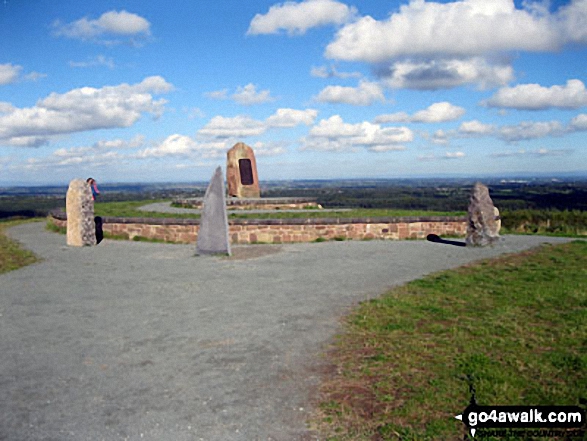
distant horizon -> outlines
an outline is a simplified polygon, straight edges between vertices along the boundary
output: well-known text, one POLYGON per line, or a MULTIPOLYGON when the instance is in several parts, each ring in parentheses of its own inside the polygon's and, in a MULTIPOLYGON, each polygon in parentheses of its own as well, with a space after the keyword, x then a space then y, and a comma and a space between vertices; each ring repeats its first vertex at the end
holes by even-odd
MULTIPOLYGON (((493 180, 500 179, 515 180, 516 178, 527 180, 577 179, 587 181, 587 170, 585 171, 557 172, 544 172, 540 173, 524 172, 498 174, 481 174, 477 175, 463 174, 447 174, 429 175, 386 177, 350 177, 328 178, 272 179, 260 179, 261 188, 266 183, 317 181, 327 182, 346 181, 383 181, 406 180, 478 180, 489 179, 493 180)), ((207 185, 208 181, 202 180, 134 181, 107 181, 99 182, 99 185, 107 186, 122 185, 207 185)), ((67 186, 69 182, 24 183, 12 182, 0 182, 0 189, 4 188, 25 187, 44 187, 67 186)))

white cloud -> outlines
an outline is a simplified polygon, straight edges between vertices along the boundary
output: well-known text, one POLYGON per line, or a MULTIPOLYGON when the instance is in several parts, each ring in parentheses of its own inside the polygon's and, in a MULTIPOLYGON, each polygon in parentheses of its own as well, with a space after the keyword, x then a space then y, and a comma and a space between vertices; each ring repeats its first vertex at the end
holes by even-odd
POLYGON ((267 118, 266 122, 268 126, 273 127, 285 128, 294 127, 300 124, 310 125, 313 124, 317 116, 318 112, 314 109, 298 110, 286 108, 279 108, 274 114, 267 118))
POLYGON ((433 104, 426 109, 417 112, 411 116, 404 112, 377 116, 374 121, 377 123, 389 123, 393 122, 414 123, 438 123, 456 120, 465 114, 466 110, 461 107, 453 105, 448 102, 441 102, 433 104))
POLYGON ((459 127, 458 131, 462 134, 472 136, 481 136, 493 134, 495 130, 495 126, 490 124, 484 124, 477 120, 473 120, 471 121, 463 122, 459 127))
POLYGON ((92 168, 119 164, 133 157, 133 155, 120 153, 120 150, 136 149, 144 144, 144 136, 138 135, 129 140, 119 139, 97 141, 92 146, 84 146, 69 148, 59 148, 46 157, 31 158, 22 165, 16 165, 14 169, 23 168, 28 171, 35 171, 48 170, 59 168, 75 167, 77 170, 80 167, 92 168))
POLYGON ((570 125, 571 130, 578 131, 586 131, 587 129, 587 114, 579 114, 571 120, 570 125))
POLYGON ((18 78, 23 67, 17 65, 13 65, 9 63, 7 64, 0 64, 0 85, 4 85, 9 84, 15 82, 18 78))
POLYGON ((276 156, 281 155, 286 153, 287 151, 283 145, 279 143, 269 143, 257 142, 252 146, 254 150, 257 157, 270 156, 276 156))
POLYGON ((509 142, 513 142, 517 141, 542 138, 550 136, 562 136, 568 131, 559 121, 539 122, 529 121, 527 122, 522 122, 516 125, 503 126, 498 129, 497 133, 498 137, 509 142))
POLYGON ((98 141, 93 144, 92 148, 96 150, 109 150, 113 149, 117 150, 126 149, 132 149, 137 148, 143 145, 145 141, 145 137, 142 135, 137 135, 130 140, 117 139, 111 140, 104 140, 98 141))
POLYGON ((459 138, 482 137, 489 136, 498 138, 509 143, 513 143, 521 141, 539 139, 549 137, 560 137, 580 131, 587 131, 587 114, 580 114, 575 117, 566 125, 559 121, 524 121, 517 124, 500 126, 483 123, 477 120, 468 121, 461 123, 458 129, 445 131, 440 130, 436 132, 431 136, 423 132, 422 136, 434 143, 439 144, 448 144, 451 138, 459 138))
POLYGON ((0 101, 0 114, 13 112, 13 111, 17 109, 11 103, 5 102, 0 101))
MULTIPOLYGON (((269 90, 265 90, 257 91, 257 86, 251 83, 250 83, 245 86, 238 86, 235 93, 234 93, 229 97, 240 105, 252 105, 275 101, 277 98, 272 97, 269 90)), ((229 98, 228 93, 228 89, 222 89, 222 90, 207 92, 203 95, 210 99, 221 100, 225 100, 229 98)))
POLYGON ((462 59, 434 59, 418 61, 403 60, 393 63, 387 71, 380 72, 383 84, 388 87, 398 89, 434 90, 457 87, 469 84, 476 84, 483 89, 488 87, 505 85, 513 79, 513 70, 511 66, 501 64, 491 65, 484 59, 479 57, 462 59))
POLYGON ((108 166, 121 163, 126 158, 115 151, 101 152, 94 152, 81 148, 76 149, 66 150, 65 149, 54 152, 51 156, 44 158, 31 158, 26 161, 23 168, 28 171, 54 170, 56 168, 61 168, 74 167, 77 171, 81 167, 92 168, 108 166))
POLYGON ((566 125, 557 120, 549 121, 524 121, 514 125, 497 126, 492 124, 486 124, 476 120, 463 122, 456 131, 451 131, 447 133, 447 137, 457 137, 494 136, 508 142, 513 142, 551 137, 558 137, 580 131, 587 131, 587 114, 580 114, 575 117, 566 125))
POLYGON ((23 67, 21 66, 8 63, 6 64, 0 64, 0 86, 16 82, 20 80, 32 81, 36 81, 47 76, 48 75, 36 72, 32 72, 23 76, 21 74, 23 67))
POLYGON ((449 139, 452 134, 451 132, 447 132, 443 130, 439 129, 439 130, 435 131, 431 138, 430 139, 432 143, 442 145, 448 145, 449 143, 449 139))
MULTIPOLYGON (((178 134, 174 134, 169 136, 162 142, 150 148, 144 149, 135 156, 140 159, 169 157, 178 156, 203 159, 220 158, 226 156, 226 151, 236 143, 236 139, 232 138, 201 142, 194 139, 188 136, 178 134)), ((282 154, 286 152, 283 146, 278 143, 267 143, 258 142, 253 145, 256 156, 274 156, 282 154)))
POLYGON ((527 150, 523 149, 513 152, 509 151, 505 152, 499 152, 491 154, 490 156, 498 158, 525 157, 535 157, 537 158, 553 156, 564 156, 572 153, 574 151, 571 149, 553 149, 540 148, 535 150, 527 150))
POLYGON ((228 98, 228 89, 222 89, 222 90, 207 92, 203 95, 207 97, 207 98, 220 100, 224 100, 228 98))
POLYGON ((328 45, 325 53, 328 58, 376 63, 404 56, 428 56, 439 54, 458 56, 474 56, 503 51, 552 51, 569 42, 587 42, 587 2, 583 0, 572 0, 570 4, 551 14, 544 8, 531 7, 536 3, 524 2, 525 9, 516 9, 513 0, 466 0, 443 3, 413 0, 381 22, 368 15, 346 25, 338 32, 335 40, 328 45))
POLYGON ((331 77, 331 73, 328 68, 327 66, 322 66, 318 67, 312 67, 310 73, 311 77, 325 78, 329 78, 331 77))
POLYGON ((512 0, 477 0, 437 1, 411 0, 380 21, 367 15, 344 25, 325 49, 325 57, 334 60, 370 63, 379 74, 383 85, 392 88, 431 90, 474 84, 483 89, 498 86, 506 86, 513 78, 514 72, 509 59, 521 51, 532 52, 547 52, 559 50, 566 45, 576 43, 587 44, 587 0, 572 0, 566 5, 550 10, 550 0, 523 0, 519 9, 512 0), (383 71, 381 66, 386 64, 391 67, 383 71))
POLYGON ((587 91, 583 82, 577 79, 567 80, 567 84, 563 86, 555 85, 547 88, 536 84, 526 84, 503 88, 499 90, 490 98, 483 103, 491 107, 501 107, 518 109, 523 110, 542 110, 551 108, 576 109, 587 105, 587 91))
POLYGON ((463 152, 458 151, 456 152, 447 152, 443 155, 438 156, 433 154, 423 155, 418 156, 418 160, 423 161, 432 161, 445 160, 460 159, 466 157, 465 153, 463 152))
POLYGON ((204 111, 201 108, 195 107, 191 108, 184 108, 183 111, 187 114, 189 119, 195 119, 204 118, 206 115, 204 111))
POLYGON ((240 116, 231 117, 215 116, 202 128, 198 132, 199 135, 207 137, 226 138, 255 136, 263 134, 267 130, 267 126, 262 122, 247 116, 239 115, 240 116))
POLYGON ((567 6, 561 8, 557 18, 558 18, 562 28, 561 31, 563 35, 562 37, 563 41, 579 43, 587 43, 587 2, 584 0, 575 0, 570 2, 567 6))
POLYGON ((317 111, 312 109, 300 110, 285 108, 279 108, 274 114, 270 116, 264 121, 257 120, 245 115, 240 115, 233 117, 214 116, 203 128, 198 131, 198 135, 203 137, 224 138, 237 138, 261 135, 271 128, 291 128, 300 124, 311 125, 317 116, 317 111))
POLYGON ((80 68, 84 68, 104 66, 114 70, 115 64, 112 57, 107 57, 103 55, 97 55, 96 57, 80 62, 70 61, 69 64, 70 67, 80 68))
POLYGON ((187 136, 176 134, 174 134, 169 136, 160 144, 152 148, 148 148, 140 152, 138 156, 141 157, 157 157, 181 155, 186 155, 192 152, 196 148, 197 144, 193 139, 187 136))
POLYGON ((321 91, 315 99, 315 101, 339 104, 342 103, 347 104, 364 106, 371 105, 373 102, 378 101, 385 102, 385 97, 382 88, 379 84, 373 82, 361 81, 358 87, 328 86, 321 91))
POLYGON ((129 127, 139 120, 143 113, 150 113, 156 118, 162 114, 166 100, 155 100, 152 94, 160 94, 172 90, 173 86, 160 77, 149 77, 134 85, 123 84, 116 86, 106 86, 99 89, 87 87, 72 90, 63 94, 52 93, 44 99, 38 101, 35 106, 27 108, 16 108, 0 114, 0 144, 20 146, 37 146, 48 142, 51 136, 99 129, 129 127))
POLYGON ((275 34, 282 30, 286 31, 290 35, 303 34, 310 28, 332 24, 339 25, 349 21, 356 13, 355 9, 337 1, 331 0, 307 0, 299 3, 292 2, 290 1, 272 6, 266 14, 257 14, 251 21, 247 34, 253 35, 262 34, 275 34))
POLYGON ((366 149, 372 152, 380 153, 392 151, 402 151, 406 149, 405 146, 401 145, 377 145, 369 147, 366 149))
POLYGON ((376 151, 403 149, 402 143, 411 142, 413 139, 413 132, 409 129, 405 127, 397 127, 383 128, 379 125, 366 122, 355 124, 345 123, 339 115, 335 115, 326 120, 322 120, 310 130, 309 136, 304 139, 302 148, 306 150, 327 150, 332 151, 351 150, 358 147, 365 147, 373 149, 376 151))
POLYGON ((249 84, 243 87, 238 86, 236 93, 233 94, 232 97, 234 101, 242 105, 249 105, 260 104, 273 101, 276 99, 270 96, 270 90, 264 90, 257 92, 256 86, 252 84, 249 84))
POLYGON ((103 14, 97 19, 91 20, 86 17, 70 23, 64 24, 57 20, 53 25, 54 31, 54 35, 59 36, 86 41, 90 40, 105 43, 117 43, 121 40, 104 40, 103 37, 110 37, 108 36, 131 38, 132 37, 145 37, 150 35, 150 25, 149 21, 139 15, 122 10, 118 12, 113 10, 103 14))
POLYGON ((335 66, 322 66, 318 67, 312 67, 311 70, 310 75, 314 77, 323 78, 339 78, 343 79, 354 78, 361 78, 362 74, 359 72, 339 72, 335 66))
POLYGON ((33 72, 30 73, 25 75, 23 78, 28 81, 32 81, 34 82, 39 80, 40 79, 47 77, 47 74, 45 74, 33 71, 33 72))

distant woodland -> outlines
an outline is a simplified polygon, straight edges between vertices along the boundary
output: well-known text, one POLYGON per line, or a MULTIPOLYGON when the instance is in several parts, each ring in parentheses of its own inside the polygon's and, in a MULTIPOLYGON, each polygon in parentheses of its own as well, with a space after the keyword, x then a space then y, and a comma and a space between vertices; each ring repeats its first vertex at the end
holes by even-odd
MULTIPOLYGON (((379 208, 440 211, 466 211, 473 182, 445 181, 368 182, 364 181, 311 181, 310 182, 274 183, 261 188, 263 197, 295 196, 315 197, 320 204, 327 208, 379 208)), ((497 182, 487 184, 494 203, 500 210, 505 228, 512 231, 562 233, 587 231, 587 181, 551 182, 497 182)), ((45 216, 52 209, 65 206, 65 189, 48 189, 0 191, 0 218, 45 216)), ((206 185, 176 186, 170 184, 165 186, 143 185, 102 187, 101 201, 111 201, 167 199, 202 196, 206 185)))

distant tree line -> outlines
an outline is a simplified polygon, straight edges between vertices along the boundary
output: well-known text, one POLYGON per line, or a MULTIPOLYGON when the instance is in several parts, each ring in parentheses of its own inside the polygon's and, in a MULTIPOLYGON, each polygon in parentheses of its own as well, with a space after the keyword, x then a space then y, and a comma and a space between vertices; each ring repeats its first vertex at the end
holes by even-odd
MULTIPOLYGON (((263 192, 263 196, 272 197, 302 196, 315 197, 321 205, 330 208, 384 208, 447 211, 466 211, 468 206, 471 186, 445 186, 441 187, 427 186, 389 186, 391 187, 355 188, 272 189, 263 192)), ((551 184, 533 185, 507 184, 490 186, 490 194, 496 206, 501 210, 545 209, 570 210, 587 210, 587 183, 581 184, 551 184)))

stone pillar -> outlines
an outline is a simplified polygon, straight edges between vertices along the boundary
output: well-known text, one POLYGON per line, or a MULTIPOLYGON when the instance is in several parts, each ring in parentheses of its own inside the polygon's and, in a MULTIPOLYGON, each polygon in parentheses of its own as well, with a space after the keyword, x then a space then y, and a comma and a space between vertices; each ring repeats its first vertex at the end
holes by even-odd
POLYGON ((204 197, 199 229, 197 237, 196 252, 197 255, 216 254, 231 255, 230 242, 229 242, 227 213, 224 184, 221 167, 218 167, 213 175, 204 197))
POLYGON ((96 245, 96 230, 94 218, 94 203, 91 190, 89 184, 85 181, 81 179, 75 179, 70 182, 66 197, 67 231, 67 245, 74 246, 91 246, 96 245))
POLYGON ((255 156, 252 148, 241 142, 234 145, 227 153, 227 177, 228 193, 229 197, 246 198, 260 198, 260 193, 255 156))
POLYGON ((490 197, 488 188, 484 185, 480 183, 476 183, 472 191, 468 211, 468 221, 466 241, 468 246, 484 246, 492 244, 500 240, 499 231, 501 224, 499 216, 499 212, 494 205, 490 197))

